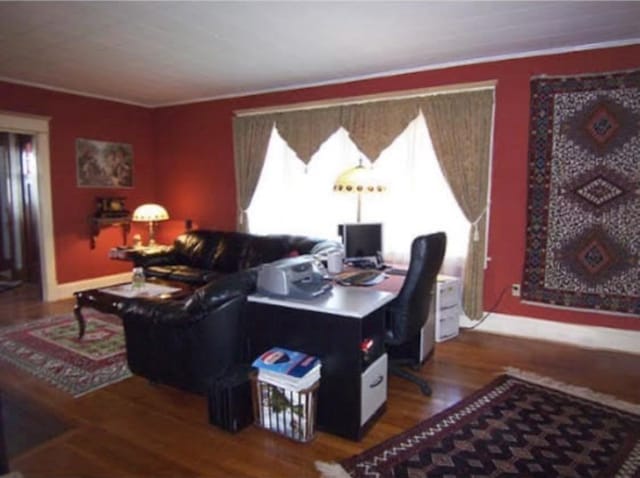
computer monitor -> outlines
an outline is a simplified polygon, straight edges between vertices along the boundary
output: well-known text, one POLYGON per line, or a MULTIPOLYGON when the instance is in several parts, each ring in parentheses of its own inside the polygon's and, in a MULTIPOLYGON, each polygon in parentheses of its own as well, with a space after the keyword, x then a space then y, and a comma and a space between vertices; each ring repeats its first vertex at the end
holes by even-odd
POLYGON ((360 260, 371 260, 376 266, 379 257, 382 252, 382 223, 351 223, 349 224, 342 224, 338 225, 338 234, 342 239, 345 251, 345 260, 349 261, 360 260))

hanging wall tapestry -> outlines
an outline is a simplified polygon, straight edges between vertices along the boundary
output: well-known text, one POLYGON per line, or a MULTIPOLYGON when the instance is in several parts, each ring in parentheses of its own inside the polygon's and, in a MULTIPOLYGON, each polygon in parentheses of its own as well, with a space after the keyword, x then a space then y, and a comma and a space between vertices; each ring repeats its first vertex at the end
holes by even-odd
POLYGON ((521 295, 524 300, 566 307, 619 312, 640 316, 640 70, 589 76, 532 79, 529 154, 528 212, 525 261, 521 295))

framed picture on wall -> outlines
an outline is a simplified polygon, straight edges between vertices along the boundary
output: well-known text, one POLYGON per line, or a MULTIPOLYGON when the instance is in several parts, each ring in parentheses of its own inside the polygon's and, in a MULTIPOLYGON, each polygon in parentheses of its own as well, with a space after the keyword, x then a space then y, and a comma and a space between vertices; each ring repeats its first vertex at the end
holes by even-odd
POLYGON ((77 138, 76 146, 77 187, 106 188, 133 188, 133 149, 131 144, 107 142, 77 138))

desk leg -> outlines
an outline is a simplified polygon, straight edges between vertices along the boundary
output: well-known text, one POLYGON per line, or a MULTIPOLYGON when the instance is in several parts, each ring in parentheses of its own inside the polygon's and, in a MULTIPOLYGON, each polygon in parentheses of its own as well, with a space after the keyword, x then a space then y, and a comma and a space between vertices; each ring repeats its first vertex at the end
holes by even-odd
POLYGON ((75 304, 73 311, 74 315, 78 323, 79 329, 79 334, 78 339, 82 339, 85 333, 86 323, 86 322, 81 312, 81 310, 82 306, 78 303, 75 304))

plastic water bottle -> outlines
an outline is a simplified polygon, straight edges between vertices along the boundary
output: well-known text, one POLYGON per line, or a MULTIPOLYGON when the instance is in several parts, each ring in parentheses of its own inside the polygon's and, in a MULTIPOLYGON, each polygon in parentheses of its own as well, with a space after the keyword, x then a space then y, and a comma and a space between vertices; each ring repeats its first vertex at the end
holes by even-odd
POLYGON ((134 290, 138 290, 143 289, 145 284, 145 280, 144 269, 140 267, 133 268, 132 281, 132 286, 134 290))

